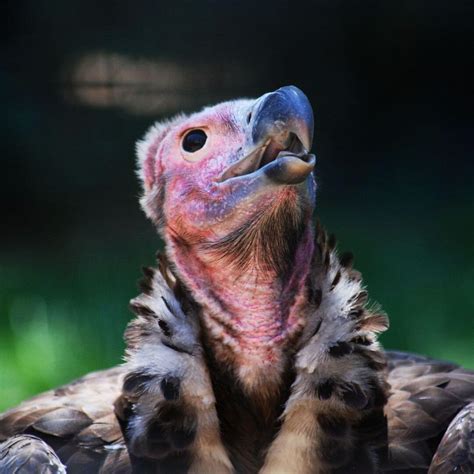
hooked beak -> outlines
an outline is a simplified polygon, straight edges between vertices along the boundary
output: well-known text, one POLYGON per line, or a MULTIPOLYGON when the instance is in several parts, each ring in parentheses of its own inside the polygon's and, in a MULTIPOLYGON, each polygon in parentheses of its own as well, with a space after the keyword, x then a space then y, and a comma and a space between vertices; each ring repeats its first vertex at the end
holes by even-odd
POLYGON ((247 153, 237 162, 228 168, 221 177, 220 182, 228 179, 255 173, 264 174, 270 181, 281 184, 297 184, 304 181, 314 168, 316 160, 314 155, 309 153, 312 144, 314 124, 313 112, 309 101, 303 92, 295 86, 286 86, 275 91, 264 95, 256 101, 249 114, 250 141, 247 153))

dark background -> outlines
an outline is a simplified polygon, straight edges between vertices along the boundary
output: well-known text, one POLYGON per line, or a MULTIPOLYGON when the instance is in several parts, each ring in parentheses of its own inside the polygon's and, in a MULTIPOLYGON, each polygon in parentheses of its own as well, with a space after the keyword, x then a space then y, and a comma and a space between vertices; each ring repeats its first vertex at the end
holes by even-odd
POLYGON ((132 2, 76 0, 22 0, 5 4, 0 83, 3 124, 1 128, 0 337, 0 409, 40 390, 67 381, 87 371, 119 363, 123 349, 122 333, 130 316, 126 302, 137 293, 135 285, 141 264, 150 264, 160 241, 138 207, 139 186, 134 175, 134 143, 154 120, 230 98, 260 95, 283 85, 295 84, 305 91, 315 107, 319 192, 317 211, 324 224, 339 237, 341 250, 353 250, 373 299, 381 303, 391 317, 391 329, 382 339, 386 347, 422 352, 474 366, 473 144, 473 44, 471 32, 474 15, 473 1, 349 1, 323 0, 305 3, 266 1, 132 2))

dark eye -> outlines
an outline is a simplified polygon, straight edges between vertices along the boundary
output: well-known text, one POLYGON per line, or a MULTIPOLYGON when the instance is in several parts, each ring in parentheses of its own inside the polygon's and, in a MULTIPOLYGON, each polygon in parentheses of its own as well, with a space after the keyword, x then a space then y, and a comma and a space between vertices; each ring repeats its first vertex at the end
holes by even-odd
POLYGON ((187 152, 193 153, 197 151, 202 148, 205 144, 207 139, 207 135, 203 130, 199 129, 195 129, 190 131, 185 135, 183 139, 182 144, 183 149, 187 152))

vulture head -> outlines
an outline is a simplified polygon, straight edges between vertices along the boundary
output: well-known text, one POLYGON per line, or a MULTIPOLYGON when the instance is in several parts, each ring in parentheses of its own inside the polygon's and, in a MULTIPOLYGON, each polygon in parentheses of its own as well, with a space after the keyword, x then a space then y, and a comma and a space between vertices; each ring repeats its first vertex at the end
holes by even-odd
MULTIPOLYGON (((260 226, 281 227, 285 234, 284 240, 291 240, 311 214, 315 193, 315 185, 312 172, 315 164, 315 156, 309 153, 313 135, 313 113, 308 99, 297 87, 288 86, 254 100, 240 100, 222 103, 187 117, 181 115, 171 121, 154 125, 143 140, 138 145, 139 171, 144 187, 143 207, 148 216, 156 223, 167 243, 179 241, 184 245, 213 249, 223 248, 245 234, 252 238, 260 226)), ((264 248, 273 247, 266 234, 264 248)))

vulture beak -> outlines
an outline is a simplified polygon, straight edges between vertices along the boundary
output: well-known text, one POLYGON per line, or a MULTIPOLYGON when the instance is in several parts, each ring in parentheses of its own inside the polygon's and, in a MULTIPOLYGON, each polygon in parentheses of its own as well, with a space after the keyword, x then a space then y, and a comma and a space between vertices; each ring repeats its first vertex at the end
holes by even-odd
POLYGON ((221 181, 255 173, 266 180, 279 184, 301 184, 313 170, 316 162, 315 156, 309 153, 312 145, 314 125, 313 111, 308 99, 302 91, 294 86, 286 86, 275 91, 264 95, 256 101, 248 115, 249 141, 244 157, 229 167, 221 177, 221 181))

